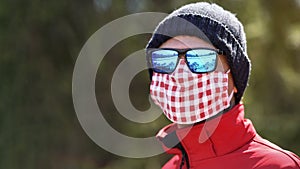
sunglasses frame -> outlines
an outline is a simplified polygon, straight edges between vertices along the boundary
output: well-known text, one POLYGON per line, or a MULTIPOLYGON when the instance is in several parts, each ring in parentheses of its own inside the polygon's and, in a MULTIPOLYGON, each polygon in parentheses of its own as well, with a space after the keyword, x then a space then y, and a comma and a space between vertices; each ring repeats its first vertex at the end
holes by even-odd
POLYGON ((189 51, 193 50, 197 50, 201 49, 208 50, 216 52, 217 57, 224 54, 224 52, 218 49, 208 48, 187 48, 183 49, 169 48, 151 48, 146 50, 147 63, 149 68, 155 72, 156 72, 153 68, 152 63, 152 53, 156 51, 163 50, 170 50, 175 51, 179 54, 178 55, 175 68, 172 72, 157 72, 158 73, 165 74, 169 74, 173 73, 178 65, 180 59, 183 58, 184 58, 187 65, 187 66, 192 73, 200 74, 205 73, 214 72, 217 66, 217 58, 216 61, 215 66, 213 70, 205 72, 196 72, 192 70, 191 69, 189 64, 188 66, 188 62, 186 57, 186 53, 189 51))

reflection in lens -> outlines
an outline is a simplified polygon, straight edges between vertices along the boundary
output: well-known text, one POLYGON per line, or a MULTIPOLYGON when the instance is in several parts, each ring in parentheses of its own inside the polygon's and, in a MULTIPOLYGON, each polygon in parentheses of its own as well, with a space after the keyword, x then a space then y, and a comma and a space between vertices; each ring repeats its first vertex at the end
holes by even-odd
POLYGON ((186 57, 188 64, 189 68, 194 72, 199 73, 209 72, 214 70, 216 66, 216 58, 217 54, 215 51, 206 49, 197 49, 195 50, 191 50, 186 53, 186 57))
POLYGON ((175 51, 169 50, 160 50, 152 52, 152 67, 154 71, 164 73, 168 73, 173 72, 176 66, 178 55, 179 54, 175 51))

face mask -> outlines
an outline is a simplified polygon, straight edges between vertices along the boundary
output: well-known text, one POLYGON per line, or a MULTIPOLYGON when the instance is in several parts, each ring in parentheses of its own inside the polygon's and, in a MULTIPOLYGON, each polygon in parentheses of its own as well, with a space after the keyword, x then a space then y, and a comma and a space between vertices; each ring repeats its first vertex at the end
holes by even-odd
POLYGON ((202 121, 216 115, 220 112, 229 107, 231 98, 233 93, 228 98, 228 72, 224 73, 225 72, 215 71, 210 73, 196 74, 191 72, 182 58, 175 71, 170 74, 164 74, 153 72, 152 81, 150 87, 150 94, 152 99, 163 111, 167 118, 173 122, 180 124, 191 124, 202 121))

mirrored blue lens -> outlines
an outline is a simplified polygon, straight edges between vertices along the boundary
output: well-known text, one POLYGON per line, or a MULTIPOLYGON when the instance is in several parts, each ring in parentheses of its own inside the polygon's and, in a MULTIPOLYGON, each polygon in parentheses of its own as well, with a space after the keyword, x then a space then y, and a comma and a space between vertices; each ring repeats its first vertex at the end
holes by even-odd
POLYGON ((186 54, 186 59, 188 63, 187 63, 191 71, 195 73, 201 73, 210 72, 214 70, 215 70, 217 63, 217 52, 213 50, 207 49, 192 49, 194 50, 189 50, 186 54))
POLYGON ((151 58, 152 64, 152 68, 155 72, 162 73, 170 73, 174 71, 176 67, 178 56, 178 52, 173 50, 169 50, 163 49, 165 50, 159 50, 152 52, 151 58))

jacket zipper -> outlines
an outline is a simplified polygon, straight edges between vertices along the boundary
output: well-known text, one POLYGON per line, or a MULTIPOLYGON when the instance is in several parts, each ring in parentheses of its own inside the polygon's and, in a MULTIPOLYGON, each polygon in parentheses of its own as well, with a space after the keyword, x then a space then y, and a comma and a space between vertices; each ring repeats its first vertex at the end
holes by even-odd
POLYGON ((183 168, 185 161, 186 163, 187 169, 189 169, 190 168, 189 163, 189 159, 187 154, 184 148, 180 142, 178 145, 178 146, 181 151, 182 155, 180 166, 180 169, 182 169, 182 166, 183 168))

